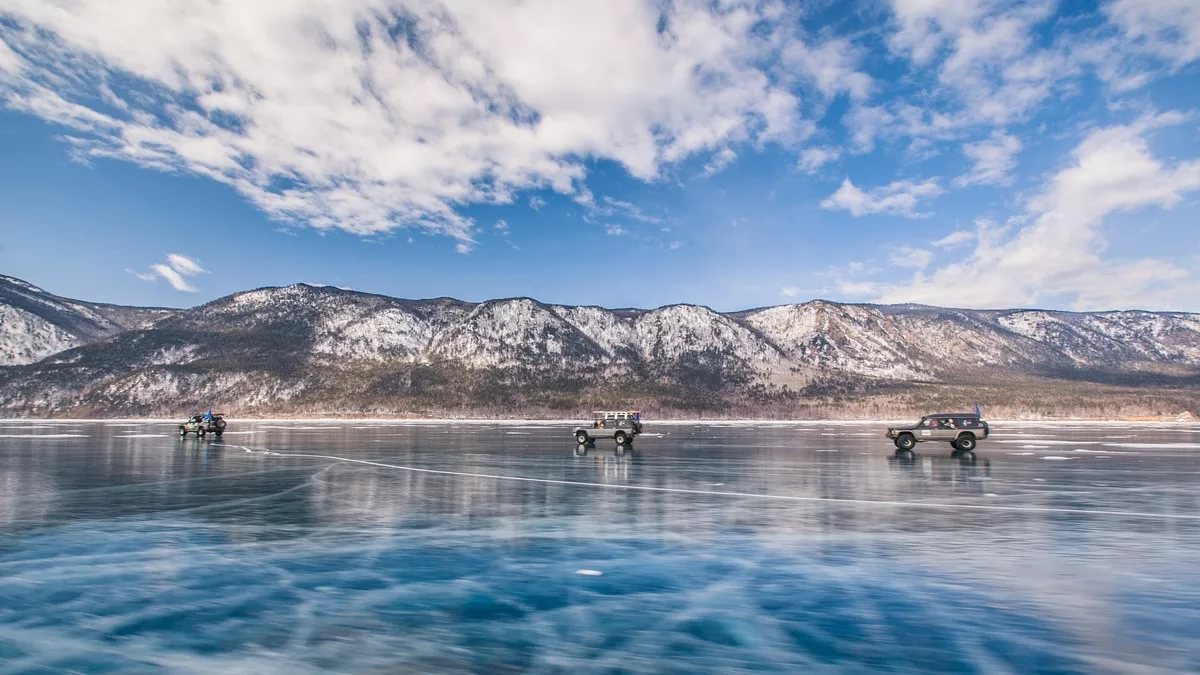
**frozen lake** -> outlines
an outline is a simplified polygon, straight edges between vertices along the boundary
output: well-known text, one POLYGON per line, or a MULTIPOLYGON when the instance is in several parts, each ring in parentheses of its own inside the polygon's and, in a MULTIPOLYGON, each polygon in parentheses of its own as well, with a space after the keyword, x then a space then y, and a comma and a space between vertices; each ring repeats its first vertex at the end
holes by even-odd
POLYGON ((1200 427, 1180 425, 997 425, 972 459, 951 457, 948 444, 921 444, 915 457, 897 458, 880 425, 656 425, 650 420, 634 451, 618 455, 610 441, 580 455, 565 425, 325 423, 233 423, 223 440, 179 438, 163 423, 0 422, 0 672, 215 672, 732 672, 740 670, 966 672, 1200 672, 1200 427))

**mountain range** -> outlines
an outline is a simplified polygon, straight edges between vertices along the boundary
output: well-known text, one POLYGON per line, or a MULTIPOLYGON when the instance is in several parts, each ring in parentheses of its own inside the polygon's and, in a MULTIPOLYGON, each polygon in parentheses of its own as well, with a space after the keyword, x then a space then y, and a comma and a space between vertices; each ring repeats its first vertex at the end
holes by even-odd
POLYGON ((513 416, 581 414, 592 408, 633 406, 658 415, 741 417, 890 416, 979 403, 996 415, 1143 415, 1197 412, 1200 389, 1200 314, 1124 311, 1082 313, 1035 310, 966 310, 914 305, 841 304, 822 300, 728 313, 686 303, 645 310, 545 304, 526 297, 472 303, 449 298, 407 300, 325 286, 301 284, 244 291, 189 309, 123 307, 62 298, 19 279, 0 275, 0 416, 181 415, 206 406, 233 415, 456 415, 513 416))

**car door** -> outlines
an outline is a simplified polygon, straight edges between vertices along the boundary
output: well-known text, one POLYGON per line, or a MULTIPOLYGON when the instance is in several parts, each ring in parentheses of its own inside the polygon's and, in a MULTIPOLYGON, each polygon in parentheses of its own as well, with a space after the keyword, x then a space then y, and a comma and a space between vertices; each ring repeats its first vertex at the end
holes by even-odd
POLYGON ((919 440, 933 440, 933 434, 935 433, 934 424, 934 420, 927 418, 922 418, 916 428, 916 434, 919 440))
POLYGON ((934 435, 934 440, 943 441, 952 441, 956 439, 958 432, 957 426, 952 418, 939 418, 937 428, 934 435))

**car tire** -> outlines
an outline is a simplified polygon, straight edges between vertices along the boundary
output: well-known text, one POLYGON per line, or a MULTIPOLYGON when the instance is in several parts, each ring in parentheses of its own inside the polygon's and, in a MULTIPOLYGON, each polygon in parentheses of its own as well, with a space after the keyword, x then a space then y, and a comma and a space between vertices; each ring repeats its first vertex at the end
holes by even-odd
POLYGON ((616 441, 617 445, 622 446, 627 443, 628 437, 626 433, 618 430, 614 436, 614 440, 616 441))
POLYGON ((179 430, 180 437, 182 438, 186 437, 187 433, 188 433, 186 429, 181 427, 179 430))
POLYGON ((576 440, 579 445, 586 445, 589 439, 586 433, 580 432, 575 435, 576 440))
POLYGON ((226 426, 226 422, 222 419, 220 419, 215 422, 215 426, 218 433, 223 432, 226 426))
POLYGON ((197 437, 204 437, 206 433, 206 432, 205 428, 201 427, 196 430, 197 437))
POLYGON ((975 436, 969 433, 964 433, 955 442, 954 447, 961 452, 971 452, 976 448, 977 444, 975 436))
POLYGON ((895 442, 898 449, 906 451, 910 451, 916 446, 916 440, 914 436, 906 433, 907 434, 902 434, 897 438, 895 442))

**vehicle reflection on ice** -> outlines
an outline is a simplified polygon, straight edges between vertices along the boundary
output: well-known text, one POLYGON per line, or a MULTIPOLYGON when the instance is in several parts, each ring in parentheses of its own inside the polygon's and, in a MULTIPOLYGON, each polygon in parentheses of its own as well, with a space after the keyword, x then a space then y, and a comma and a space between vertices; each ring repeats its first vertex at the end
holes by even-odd
POLYGON ((985 492, 985 481, 992 477, 992 460, 988 458, 979 459, 975 453, 955 451, 949 455, 935 454, 919 454, 912 451, 900 450, 887 457, 889 469, 897 473, 906 474, 930 480, 956 484, 960 483, 973 485, 973 491, 981 494, 985 492))
POLYGON ((615 479, 626 481, 631 477, 631 466, 640 461, 641 457, 639 452, 628 446, 619 445, 610 451, 596 451, 594 444, 581 444, 574 447, 573 454, 576 458, 587 458, 593 461, 595 466, 597 475, 604 481, 615 479))

